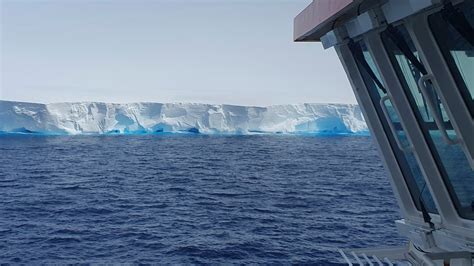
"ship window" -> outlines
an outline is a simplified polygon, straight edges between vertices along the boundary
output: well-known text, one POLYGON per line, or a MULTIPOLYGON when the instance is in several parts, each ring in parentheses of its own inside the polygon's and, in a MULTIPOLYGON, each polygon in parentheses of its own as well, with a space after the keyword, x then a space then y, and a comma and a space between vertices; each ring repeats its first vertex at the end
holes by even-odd
POLYGON ((456 135, 446 114, 439 98, 429 81, 426 85, 428 95, 423 94, 417 83, 423 74, 424 68, 421 63, 416 48, 403 24, 395 28, 390 28, 382 33, 382 40, 406 92, 408 98, 432 152, 437 162, 440 171, 458 212, 461 217, 469 219, 474 219, 474 174, 459 144, 447 144, 442 137, 442 133, 437 127, 426 103, 428 101, 435 103, 436 111, 443 121, 449 137, 455 139, 456 135), (409 47, 408 55, 406 50, 402 46, 409 47), (418 64, 414 62, 415 58, 418 62, 418 64))
POLYGON ((390 143, 402 172, 412 198, 417 209, 421 211, 421 204, 423 204, 427 211, 433 213, 438 213, 432 197, 429 190, 426 186, 425 180, 419 167, 414 155, 411 151, 402 151, 396 143, 395 137, 399 138, 403 145, 408 146, 408 139, 402 127, 399 119, 393 107, 389 101, 385 102, 391 121, 387 121, 380 104, 381 98, 388 94, 381 82, 380 74, 376 68, 372 57, 369 53, 364 41, 360 41, 356 43, 350 43, 349 45, 370 96, 390 143), (398 136, 393 135, 388 123, 393 123, 395 127, 398 136))
POLYGON ((474 117, 474 26, 474 1, 466 1, 454 7, 450 4, 446 5, 443 10, 428 17, 431 29, 434 35, 453 76, 465 101, 472 116, 474 117))

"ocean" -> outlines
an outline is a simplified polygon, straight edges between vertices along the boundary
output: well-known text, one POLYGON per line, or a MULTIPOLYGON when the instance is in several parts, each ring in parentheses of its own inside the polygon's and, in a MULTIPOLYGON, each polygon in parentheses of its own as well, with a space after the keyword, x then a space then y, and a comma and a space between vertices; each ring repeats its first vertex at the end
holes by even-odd
POLYGON ((405 241, 397 236, 394 221, 401 217, 386 174, 370 136, 255 135, 243 136, 209 136, 198 134, 163 134, 136 136, 58 136, 4 135, 0 137, 0 263, 23 264, 116 264, 120 263, 143 264, 296 264, 329 265, 343 263, 336 249, 397 245, 405 241))

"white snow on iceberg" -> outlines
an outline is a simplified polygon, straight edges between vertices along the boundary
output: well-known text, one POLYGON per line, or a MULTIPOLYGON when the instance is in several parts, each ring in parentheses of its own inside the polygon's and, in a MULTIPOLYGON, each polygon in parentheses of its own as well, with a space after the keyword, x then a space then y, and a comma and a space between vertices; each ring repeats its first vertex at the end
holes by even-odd
POLYGON ((323 133, 334 134, 367 133, 368 130, 359 106, 354 104, 311 104, 277 105, 266 107, 256 107, 187 103, 140 103, 118 104, 91 102, 42 104, 7 101, 0 101, 0 131, 18 133, 69 134, 149 134, 165 132, 186 132, 210 134, 241 134, 264 133, 323 133))

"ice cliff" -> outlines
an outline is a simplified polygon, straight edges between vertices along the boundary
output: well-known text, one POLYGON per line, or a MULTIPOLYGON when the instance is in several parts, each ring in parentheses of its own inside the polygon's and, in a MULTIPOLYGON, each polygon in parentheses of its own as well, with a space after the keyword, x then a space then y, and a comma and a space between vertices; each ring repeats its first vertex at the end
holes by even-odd
POLYGON ((294 133, 364 133, 368 131, 366 124, 358 105, 348 104, 309 104, 279 105, 264 107, 183 103, 141 103, 117 104, 93 102, 44 104, 4 101, 0 101, 0 131, 22 133, 65 134, 146 134, 166 132, 186 132, 210 134, 294 133))

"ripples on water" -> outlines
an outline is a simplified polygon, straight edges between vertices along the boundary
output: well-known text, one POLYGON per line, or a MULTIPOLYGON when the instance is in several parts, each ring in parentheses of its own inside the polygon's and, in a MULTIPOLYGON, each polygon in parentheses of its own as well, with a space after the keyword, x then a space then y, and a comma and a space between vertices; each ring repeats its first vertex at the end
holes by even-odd
POLYGON ((403 241, 397 236, 393 221, 399 217, 398 209, 380 160, 369 137, 259 136, 221 136, 165 135, 161 136, 64 136, 56 137, 4 136, 0 138, 0 262, 19 263, 213 263, 246 263, 283 264, 293 263, 326 264, 341 262, 335 250, 339 248, 399 244, 403 241))

